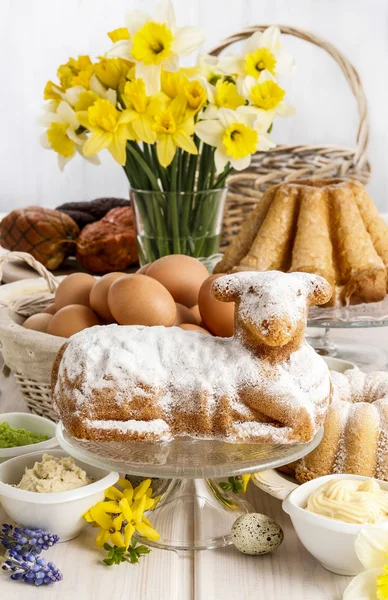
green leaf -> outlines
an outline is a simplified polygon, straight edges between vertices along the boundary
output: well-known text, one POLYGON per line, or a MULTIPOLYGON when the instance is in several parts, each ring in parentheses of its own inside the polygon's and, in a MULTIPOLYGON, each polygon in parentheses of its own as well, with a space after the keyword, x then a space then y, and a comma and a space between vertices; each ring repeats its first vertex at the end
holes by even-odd
POLYGON ((229 483, 225 482, 220 482, 219 485, 224 491, 227 491, 231 489, 232 487, 229 483))
POLYGON ((143 545, 137 547, 136 551, 139 555, 144 554, 149 554, 151 550, 147 547, 143 545))
POLYGON ((103 546, 105 550, 110 551, 112 548, 112 546, 108 543, 107 542, 103 544, 105 545, 103 546))
POLYGON ((113 559, 105 558, 103 561, 106 565, 111 566, 115 563, 114 562, 113 559))

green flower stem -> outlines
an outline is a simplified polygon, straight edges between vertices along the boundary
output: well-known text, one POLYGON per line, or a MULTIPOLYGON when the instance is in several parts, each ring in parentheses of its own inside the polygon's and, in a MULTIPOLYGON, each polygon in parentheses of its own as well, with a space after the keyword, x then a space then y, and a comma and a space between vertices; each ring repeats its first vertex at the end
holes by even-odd
MULTIPOLYGON (((176 255, 181 253, 180 245, 179 232, 178 205, 177 204, 177 193, 172 193, 171 198, 171 211, 172 233, 173 250, 176 255)), ((171 171, 171 192, 176 192, 177 182, 177 176, 178 158, 176 154, 172 162, 171 171)))

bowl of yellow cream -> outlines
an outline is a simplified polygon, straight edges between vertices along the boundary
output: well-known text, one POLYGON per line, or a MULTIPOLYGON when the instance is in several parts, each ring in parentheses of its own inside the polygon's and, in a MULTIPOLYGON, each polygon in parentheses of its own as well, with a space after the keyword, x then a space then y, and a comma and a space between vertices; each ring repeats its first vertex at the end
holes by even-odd
POLYGON ((311 480, 293 490, 283 502, 283 509, 290 517, 296 532, 301 542, 312 555, 328 570, 338 574, 352 576, 358 574, 363 568, 355 552, 355 542, 358 534, 363 526, 377 524, 386 528, 388 536, 388 482, 366 477, 348 474, 326 476, 311 480))

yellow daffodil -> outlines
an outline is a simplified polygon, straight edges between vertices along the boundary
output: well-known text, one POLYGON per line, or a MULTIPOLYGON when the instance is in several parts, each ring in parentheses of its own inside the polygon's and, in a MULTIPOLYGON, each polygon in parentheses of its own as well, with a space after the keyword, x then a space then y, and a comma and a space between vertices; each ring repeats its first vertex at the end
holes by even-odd
POLYGON ((365 570, 360 573, 353 579, 346 589, 343 596, 343 600, 378 600, 388 600, 388 531, 386 527, 377 525, 362 527, 358 535, 355 545, 356 553, 365 570))
POLYGON ((168 98, 173 99, 177 97, 181 93, 183 88, 189 81, 187 77, 183 75, 181 70, 174 72, 165 71, 163 70, 161 74, 161 90, 168 98))
POLYGON ((247 487, 249 482, 251 478, 251 475, 249 474, 244 474, 240 477, 242 478, 243 488, 243 493, 246 493, 247 487))
POLYGON ((278 27, 271 26, 263 32, 256 32, 245 42, 242 55, 232 55, 221 57, 218 64, 220 71, 227 75, 234 75, 243 77, 250 76, 260 81, 261 75, 268 72, 274 75, 285 74, 293 71, 294 67, 294 61, 290 55, 281 51, 280 42, 280 31, 278 27))
POLYGON ((274 80, 272 76, 268 74, 264 74, 259 83, 255 78, 249 76, 245 78, 242 87, 242 92, 249 101, 250 105, 259 111, 266 111, 271 113, 271 120, 277 115, 283 117, 291 116, 295 114, 295 108, 288 103, 284 102, 285 92, 274 80))
POLYGON ((119 88, 121 82, 125 81, 129 71, 134 64, 129 62, 129 61, 118 58, 110 58, 100 57, 99 62, 94 65, 94 71, 100 82, 108 88, 115 89, 115 90, 119 88))
POLYGON ((80 56, 76 59, 70 58, 68 62, 60 66, 57 72, 57 75, 63 90, 76 85, 81 85, 84 87, 88 88, 90 79, 93 73, 93 65, 89 56, 85 55, 86 56, 80 56))
POLYGON ((114 30, 110 32, 108 32, 108 35, 112 42, 115 43, 122 40, 128 40, 130 39, 130 35, 128 29, 129 28, 123 27, 114 30))
POLYGON ((182 148, 183 150, 192 154, 197 154, 198 150, 192 138, 194 131, 194 120, 191 112, 187 112, 187 100, 183 93, 174 99, 168 106, 155 116, 154 121, 153 128, 157 135, 157 153, 159 162, 163 167, 167 167, 172 161, 175 155, 177 147, 182 148))
POLYGON ((246 107, 240 107, 235 111, 224 108, 218 110, 217 119, 207 119, 198 122, 195 127, 195 131, 198 137, 207 144, 216 147, 215 156, 215 164, 218 172, 222 171, 228 162, 235 170, 243 170, 250 165, 252 154, 259 150, 267 150, 275 145, 267 133, 269 122, 265 120, 255 119, 255 116, 242 110, 246 107))
POLYGON ((128 139, 132 139, 133 133, 129 125, 133 118, 133 113, 127 110, 123 111, 118 111, 114 105, 107 100, 99 99, 85 111, 78 111, 76 115, 81 125, 87 129, 91 134, 84 145, 83 150, 85 156, 93 156, 97 154, 106 147, 113 157, 119 164, 124 165, 126 161, 126 143, 128 139))
POLYGON ((229 81, 223 81, 220 78, 215 85, 206 82, 209 103, 206 107, 202 116, 203 119, 213 119, 217 118, 217 113, 219 108, 227 108, 233 110, 245 104, 245 98, 239 93, 236 84, 229 81))
MULTIPOLYGON (((41 143, 44 148, 54 150, 58 155, 58 163, 61 170, 73 158, 77 151, 83 155, 83 148, 87 138, 85 134, 77 134, 80 124, 73 109, 67 102, 61 101, 62 102, 49 104, 46 111, 39 120, 40 124, 49 128, 41 135, 41 143)), ((98 159, 93 158, 91 162, 98 165, 98 159)))
POLYGON ((127 41, 122 39, 115 43, 108 55, 125 59, 136 62, 136 77, 144 80, 148 96, 160 91, 160 82, 161 70, 177 71, 179 57, 187 55, 200 46, 204 38, 202 31, 195 27, 176 27, 175 15, 171 0, 163 0, 157 7, 154 19, 145 13, 135 12, 129 14, 127 26, 130 37, 127 41))
POLYGON ((144 81, 140 79, 135 79, 125 84, 123 98, 131 118, 131 125, 135 135, 138 140, 151 144, 155 143, 156 139, 156 133, 153 128, 154 116, 161 112, 165 103, 163 94, 158 94, 152 97, 148 97, 146 93, 144 81))
POLYGON ((183 91, 185 95, 187 102, 188 109, 195 114, 201 109, 207 100, 207 93, 205 89, 198 80, 194 80, 192 81, 187 81, 183 87, 183 91))

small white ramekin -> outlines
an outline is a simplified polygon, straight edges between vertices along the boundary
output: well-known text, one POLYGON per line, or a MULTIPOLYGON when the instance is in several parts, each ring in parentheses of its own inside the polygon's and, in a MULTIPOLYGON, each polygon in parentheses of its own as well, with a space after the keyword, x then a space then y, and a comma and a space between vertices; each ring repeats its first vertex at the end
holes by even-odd
POLYGON ((0 414, 0 423, 7 422, 12 428, 23 429, 39 434, 46 435, 50 438, 45 441, 34 444, 9 448, 0 448, 0 463, 14 457, 42 450, 46 450, 59 446, 55 436, 56 424, 48 419, 40 416, 28 413, 16 413, 6 413, 0 414))
POLYGON ((104 490, 116 483, 119 478, 119 474, 91 466, 78 460, 74 461, 95 481, 89 485, 69 491, 54 493, 39 493, 22 490, 12 486, 20 482, 26 468, 32 468, 36 461, 41 461, 43 454, 47 453, 57 458, 68 456, 64 450, 50 450, 31 453, 14 458, 0 464, 0 502, 8 516, 19 525, 31 528, 41 528, 60 537, 60 541, 66 541, 78 535, 86 523, 82 516, 91 506, 104 499, 104 490))
MULTIPOLYGON (((283 509, 290 517, 299 539, 304 546, 321 564, 325 569, 340 575, 353 576, 358 574, 363 568, 355 552, 355 542, 358 534, 364 525, 352 524, 318 515, 305 510, 309 496, 318 488, 328 481, 334 479, 347 479, 366 480, 366 477, 349 474, 339 474, 320 477, 300 485, 291 492, 283 502, 283 509)), ((388 482, 378 480, 381 488, 388 491, 388 482)))

